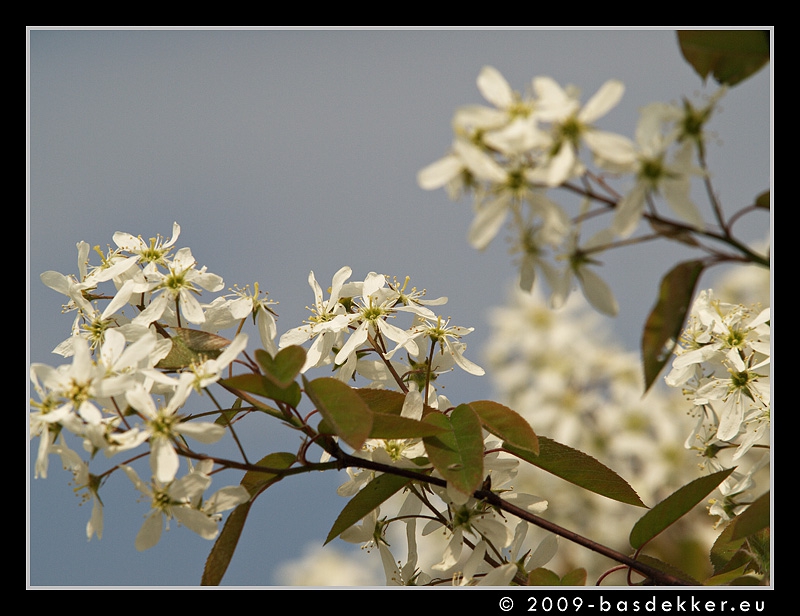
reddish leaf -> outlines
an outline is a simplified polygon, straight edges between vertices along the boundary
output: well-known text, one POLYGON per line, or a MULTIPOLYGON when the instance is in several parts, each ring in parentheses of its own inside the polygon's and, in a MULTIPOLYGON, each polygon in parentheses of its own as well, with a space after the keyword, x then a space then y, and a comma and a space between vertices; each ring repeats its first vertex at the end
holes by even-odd
POLYGON ((486 430, 513 446, 531 451, 536 454, 540 453, 538 438, 530 424, 520 415, 508 407, 489 400, 482 400, 469 403, 470 407, 476 412, 486 430))
POLYGON ((373 423, 373 414, 369 407, 354 389, 337 379, 329 377, 322 377, 309 382, 303 377, 306 393, 313 402, 329 427, 346 443, 355 450, 359 450, 370 435, 373 423))
POLYGON ((662 279, 658 302, 651 312, 645 325, 642 340, 642 350, 646 390, 650 388, 668 360, 675 344, 680 335, 693 298, 695 287, 704 266, 703 261, 695 260, 678 264, 662 279))
POLYGON ((447 430, 444 434, 423 438, 430 462, 453 487, 466 494, 471 494, 480 487, 483 481, 483 457, 484 449, 481 423, 476 413, 465 403, 455 408, 449 416, 438 412, 427 415, 424 420, 447 430))

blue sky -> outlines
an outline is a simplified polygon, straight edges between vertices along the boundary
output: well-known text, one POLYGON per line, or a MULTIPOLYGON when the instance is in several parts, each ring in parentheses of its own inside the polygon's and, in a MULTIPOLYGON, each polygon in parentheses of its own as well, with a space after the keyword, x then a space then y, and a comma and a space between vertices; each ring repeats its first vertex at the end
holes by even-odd
MULTIPOLYGON (((674 101, 709 91, 681 57, 673 30, 270 30, 75 30, 30 28, 28 35, 28 300, 29 362, 62 363, 50 350, 67 336, 71 317, 60 314, 61 297, 38 281, 43 270, 75 273, 78 240, 106 246, 116 230, 149 237, 170 234, 174 220, 182 226, 179 246, 190 246, 199 263, 225 278, 226 286, 259 283, 277 302, 279 334, 299 324, 312 297, 306 280, 311 269, 326 283, 342 265, 352 266, 356 280, 373 271, 410 279, 435 297, 449 296, 447 310, 455 323, 477 328, 468 340, 468 355, 479 361, 490 307, 502 304, 516 276, 501 236, 484 253, 473 250, 465 241, 472 205, 449 201, 444 191, 425 192, 416 185, 416 171, 443 155, 452 140, 450 121, 456 106, 483 102, 474 81, 483 65, 495 66, 516 90, 524 90, 538 74, 580 86, 586 99, 608 78, 622 79, 627 88, 622 102, 601 123, 604 128, 632 136, 639 108, 652 101, 674 101)), ((145 510, 123 477, 108 491, 104 537, 87 543, 84 530, 90 511, 81 506, 56 463, 49 479, 36 479, 28 468, 29 584, 34 585, 197 585, 211 544, 174 525, 155 549, 138 554, 132 544, 145 510)), ((344 478, 331 474, 282 483, 258 503, 224 582, 236 585, 273 585, 275 568, 310 542, 322 542, 345 501, 334 492, 344 478)), ((709 156, 721 200, 734 210, 771 185, 771 83, 768 69, 728 92, 713 128, 719 137, 709 156)), ((612 325, 624 346, 637 350, 643 322, 654 301, 661 274, 686 255, 684 248, 652 243, 642 248, 605 255, 603 274, 616 293, 622 310, 612 325)), ((458 401, 492 396, 490 378, 453 374, 447 392, 458 401)), ((270 451, 294 446, 266 425, 255 443, 270 451)), ((762 216, 753 227, 739 229, 747 241, 765 238, 769 231, 762 216)))

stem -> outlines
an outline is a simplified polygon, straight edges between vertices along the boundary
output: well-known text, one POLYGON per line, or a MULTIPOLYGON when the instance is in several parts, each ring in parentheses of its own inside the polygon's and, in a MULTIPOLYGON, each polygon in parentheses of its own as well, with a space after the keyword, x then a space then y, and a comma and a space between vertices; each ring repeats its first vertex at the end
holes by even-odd
MULTIPOLYGON (((233 424, 230 420, 226 421, 227 426, 230 430, 232 436, 245 462, 249 463, 246 453, 233 427, 233 424)), ((208 388, 204 391, 208 394, 212 401, 221 413, 225 411, 224 410, 213 395, 213 394, 208 388)))
POLYGON ((432 370, 432 363, 436 345, 436 341, 431 340, 431 346, 428 358, 426 374, 425 387, 425 391, 423 403, 426 407, 428 405, 429 389, 430 385, 430 381, 432 370))
POLYGON ((698 158, 701 169, 704 171, 703 177, 703 181, 716 218, 719 225, 724 231, 727 236, 731 236, 728 224, 725 222, 721 206, 712 187, 710 175, 709 174, 703 145, 701 141, 698 148, 698 158))
POLYGON ((381 351, 374 338, 368 333, 368 339, 370 343, 376 351, 392 375, 403 393, 408 393, 408 387, 399 375, 389 359, 387 359, 382 351, 381 351))
MULTIPOLYGON (((672 233, 665 231, 661 236, 668 238, 672 235, 688 234, 697 237, 705 237, 709 239, 722 242, 735 249, 742 254, 742 260, 765 267, 770 267, 770 261, 769 257, 757 254, 730 234, 729 224, 725 222, 721 211, 721 207, 713 192, 709 178, 705 177, 706 186, 715 215, 723 232, 719 233, 706 229, 700 230, 678 222, 666 219, 656 214, 645 212, 642 217, 654 224, 657 228, 662 227, 672 229, 672 233)), ((597 193, 586 187, 582 187, 565 183, 560 186, 562 188, 603 204, 612 210, 616 206, 618 199, 606 197, 597 193)), ((582 215, 583 219, 601 214, 608 210, 596 210, 582 215)), ((708 247, 697 246, 708 252, 712 252, 708 247)), ((727 256, 726 260, 738 260, 733 256, 727 256)))
POLYGON ((657 569, 619 552, 541 518, 503 500, 496 494, 488 490, 478 490, 472 496, 482 499, 500 509, 575 543, 625 565, 657 583, 664 585, 689 585, 687 582, 657 569))
POLYGON ((177 327, 182 327, 181 319, 180 306, 180 296, 178 295, 175 299, 175 312, 177 323, 177 327))

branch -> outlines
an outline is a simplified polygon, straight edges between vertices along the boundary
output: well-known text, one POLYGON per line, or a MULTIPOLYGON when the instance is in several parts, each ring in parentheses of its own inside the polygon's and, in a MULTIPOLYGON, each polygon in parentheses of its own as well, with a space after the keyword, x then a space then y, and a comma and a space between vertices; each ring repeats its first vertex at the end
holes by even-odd
MULTIPOLYGON (((473 493, 474 498, 482 500, 499 509, 586 548, 627 566, 659 585, 690 585, 686 581, 671 575, 628 556, 539 517, 502 499, 498 494, 486 489, 480 489, 473 493)), ((343 467, 357 467, 401 476, 445 488, 448 483, 443 479, 408 469, 394 467, 353 456, 342 452, 339 461, 343 467)))

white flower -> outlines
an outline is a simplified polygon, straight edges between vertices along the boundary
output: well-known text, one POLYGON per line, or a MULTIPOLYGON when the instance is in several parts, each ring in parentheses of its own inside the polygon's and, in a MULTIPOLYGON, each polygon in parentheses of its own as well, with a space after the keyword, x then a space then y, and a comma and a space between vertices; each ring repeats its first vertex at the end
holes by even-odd
POLYGON ((126 391, 131 382, 130 375, 108 375, 103 365, 95 363, 92 359, 87 341, 75 335, 72 342, 73 352, 72 363, 57 369, 42 365, 36 365, 35 370, 36 377, 45 391, 49 390, 51 395, 61 398, 61 407, 51 410, 58 415, 51 415, 46 421, 52 421, 60 415, 58 422, 67 421, 66 415, 74 413, 87 423, 99 423, 103 417, 98 400, 119 395, 126 391))
POLYGON ((240 332, 222 352, 218 357, 210 359, 197 363, 191 365, 187 374, 191 373, 194 377, 193 384, 194 389, 198 392, 222 378, 222 373, 239 355, 246 348, 248 341, 248 335, 240 332))
POLYGON ((752 500, 748 493, 756 486, 753 476, 770 462, 770 454, 765 454, 745 473, 735 470, 721 483, 718 489, 722 496, 722 500, 712 499, 709 509, 709 515, 721 516, 718 524, 732 519, 746 510, 752 500))
POLYGON ((545 182, 551 186, 560 185, 571 177, 583 173, 583 167, 578 158, 578 149, 584 142, 599 160, 613 160, 618 163, 627 162, 630 156, 630 142, 624 137, 595 129, 593 123, 604 115, 620 101, 624 91, 624 86, 620 81, 612 80, 605 82, 594 96, 581 108, 575 93, 566 92, 556 81, 548 77, 536 77, 533 82, 534 90, 539 97, 537 108, 537 114, 540 120, 552 122, 552 136, 551 151, 544 176, 545 182))
MULTIPOLYGON (((87 316, 95 311, 91 304, 92 292, 99 283, 124 275, 128 270, 136 264, 135 260, 127 259, 121 255, 114 253, 104 258, 102 266, 96 268, 89 274, 88 269, 88 259, 90 248, 88 243, 82 241, 77 243, 78 253, 78 278, 67 276, 55 271, 47 271, 41 274, 40 278, 42 282, 54 290, 67 296, 70 300, 66 307, 68 310, 75 309, 87 316)), ((103 313, 103 319, 107 318, 117 309, 117 305, 110 305, 103 313)))
POLYGON ((600 264, 590 257, 592 247, 602 246, 608 239, 608 231, 601 231, 590 239, 581 249, 577 245, 577 232, 571 237, 568 247, 568 264, 564 267, 561 277, 555 281, 551 297, 551 304, 553 308, 559 308, 564 305, 577 281, 580 285, 584 295, 591 305, 600 312, 608 316, 616 316, 619 309, 618 303, 611 289, 589 266, 600 264))
POLYGON ((309 340, 314 340, 307 354, 305 363, 301 372, 305 372, 310 368, 319 366, 326 362, 334 346, 341 337, 341 333, 347 328, 349 323, 344 306, 340 302, 342 289, 344 284, 352 274, 352 269, 346 266, 338 270, 333 277, 329 298, 325 300, 320 286, 312 270, 309 275, 308 280, 314 294, 314 305, 310 308, 312 315, 306 324, 288 331, 282 335, 279 341, 279 348, 283 348, 293 345, 299 345, 309 340))
POLYGON ((378 349, 388 360, 400 348, 406 348, 412 353, 417 353, 417 347, 410 333, 386 321, 397 312, 407 312, 419 315, 430 315, 430 310, 414 303, 397 306, 398 298, 396 291, 386 288, 386 277, 372 272, 366 276, 361 289, 361 296, 353 300, 351 311, 347 316, 348 326, 356 326, 345 343, 337 353, 333 362, 340 366, 356 359, 356 351, 371 338, 377 344, 385 344, 385 338, 396 343, 395 349, 390 350, 385 347, 378 349))
MULTIPOLYGON (((769 422, 770 392, 769 375, 767 371, 770 360, 769 308, 763 310, 753 317, 751 312, 741 305, 725 303, 715 299, 712 290, 700 292, 694 303, 688 324, 676 349, 671 371, 665 376, 665 382, 672 387, 680 387, 696 406, 709 406, 716 415, 716 439, 731 442, 746 428, 746 418, 756 423, 762 420, 769 422)), ((743 448, 737 453, 739 458, 759 438, 764 429, 756 429, 742 442, 743 448)))
POLYGON ((377 546, 381 559, 387 584, 393 586, 402 584, 403 576, 391 552, 384 536, 386 525, 385 519, 379 519, 380 509, 376 508, 355 525, 345 530, 340 536, 344 541, 362 544, 361 548, 367 550, 377 546))
POLYGON ((700 229, 705 225, 703 218, 690 196, 691 177, 702 173, 692 163, 692 143, 688 141, 679 146, 671 162, 667 161, 668 138, 660 132, 660 124, 652 120, 649 116, 653 111, 647 107, 643 112, 636 133, 636 150, 631 163, 616 165, 616 170, 635 174, 635 184, 625 197, 617 204, 612 228, 620 237, 627 237, 635 230, 644 212, 646 200, 653 195, 659 194, 663 196, 672 210, 692 227, 700 229))
POLYGON ((134 323, 149 324, 159 319, 167 308, 168 304, 174 304, 189 322, 197 324, 203 323, 205 318, 202 308, 195 295, 199 293, 198 287, 214 292, 220 290, 224 285, 222 278, 206 271, 206 267, 195 269, 196 262, 189 248, 181 248, 175 255, 173 260, 167 264, 168 272, 164 273, 158 270, 156 261, 149 263, 144 270, 144 275, 149 284, 149 292, 159 292, 147 308, 134 319, 134 323))
POLYGON ((252 317, 258 330, 262 346, 270 355, 275 355, 277 348, 274 341, 276 334, 276 315, 271 306, 277 303, 265 298, 259 298, 260 292, 258 283, 254 284, 254 291, 250 291, 249 286, 244 289, 234 288, 233 296, 217 297, 209 304, 203 306, 206 319, 200 328, 204 331, 215 333, 241 323, 248 317, 252 317))
POLYGON ((713 378, 697 389, 695 403, 701 404, 716 400, 720 401, 719 406, 719 423, 716 437, 723 441, 730 441, 738 435, 743 426, 746 412, 753 408, 767 410, 770 403, 770 387, 768 379, 762 380, 759 374, 747 366, 736 350, 733 349, 727 353, 728 377, 713 378))
POLYGON ((203 443, 215 443, 225 434, 224 426, 209 422, 183 421, 183 417, 177 414, 192 390, 194 379, 191 373, 183 373, 180 378, 178 386, 166 405, 157 407, 150 393, 141 385, 134 386, 127 396, 128 403, 143 415, 146 423, 145 430, 149 436, 151 452, 150 461, 153 477, 161 484, 166 484, 173 480, 179 468, 179 458, 172 441, 180 436, 189 436, 203 443))
POLYGON ((86 527, 87 539, 91 540, 94 535, 101 540, 103 532, 103 504, 98 495, 99 479, 90 473, 88 466, 78 455, 66 445, 62 436, 60 442, 52 447, 51 451, 58 454, 61 458, 63 467, 72 472, 76 492, 83 492, 83 501, 92 500, 92 513, 86 527))
POLYGON ((218 522, 214 517, 192 506, 192 502, 199 499, 211 483, 211 479, 203 473, 191 472, 177 480, 164 483, 155 480, 150 484, 143 482, 132 467, 124 466, 124 471, 137 489, 150 500, 151 508, 135 540, 136 550, 143 551, 149 549, 159 542, 164 525, 169 529, 169 521, 173 518, 205 539, 214 539, 218 533, 218 522))
POLYGON ((113 239, 120 250, 134 255, 133 260, 144 264, 153 263, 166 265, 168 255, 180 235, 180 227, 176 221, 173 225, 173 232, 172 237, 166 240, 160 236, 150 239, 149 243, 144 241, 140 236, 136 237, 131 234, 123 232, 117 232, 113 235, 113 239))
MULTIPOLYGON (((445 572, 453 569, 458 563, 461 557, 464 545, 465 535, 470 535, 481 538, 499 550, 508 547, 513 541, 513 534, 504 522, 500 520, 498 516, 470 497, 464 505, 450 502, 453 509, 453 519, 450 539, 444 551, 441 562, 433 565, 431 569, 445 572)), ((437 519, 428 523, 421 534, 427 535, 441 527, 441 523, 437 519)), ((443 497, 449 500, 447 496, 443 497)))
POLYGON ((467 345, 460 342, 461 338, 472 332, 475 329, 449 325, 450 320, 444 321, 439 316, 435 324, 426 320, 421 324, 412 328, 413 337, 427 337, 432 342, 431 353, 432 358, 434 347, 438 345, 440 354, 446 354, 462 369, 471 374, 478 376, 485 374, 485 370, 462 355, 467 345))
POLYGON ((453 575, 453 586, 508 586, 518 570, 516 563, 511 562, 497 566, 486 571, 487 567, 485 560, 487 545, 485 541, 480 541, 474 548, 471 554, 464 564, 461 571, 453 575))

